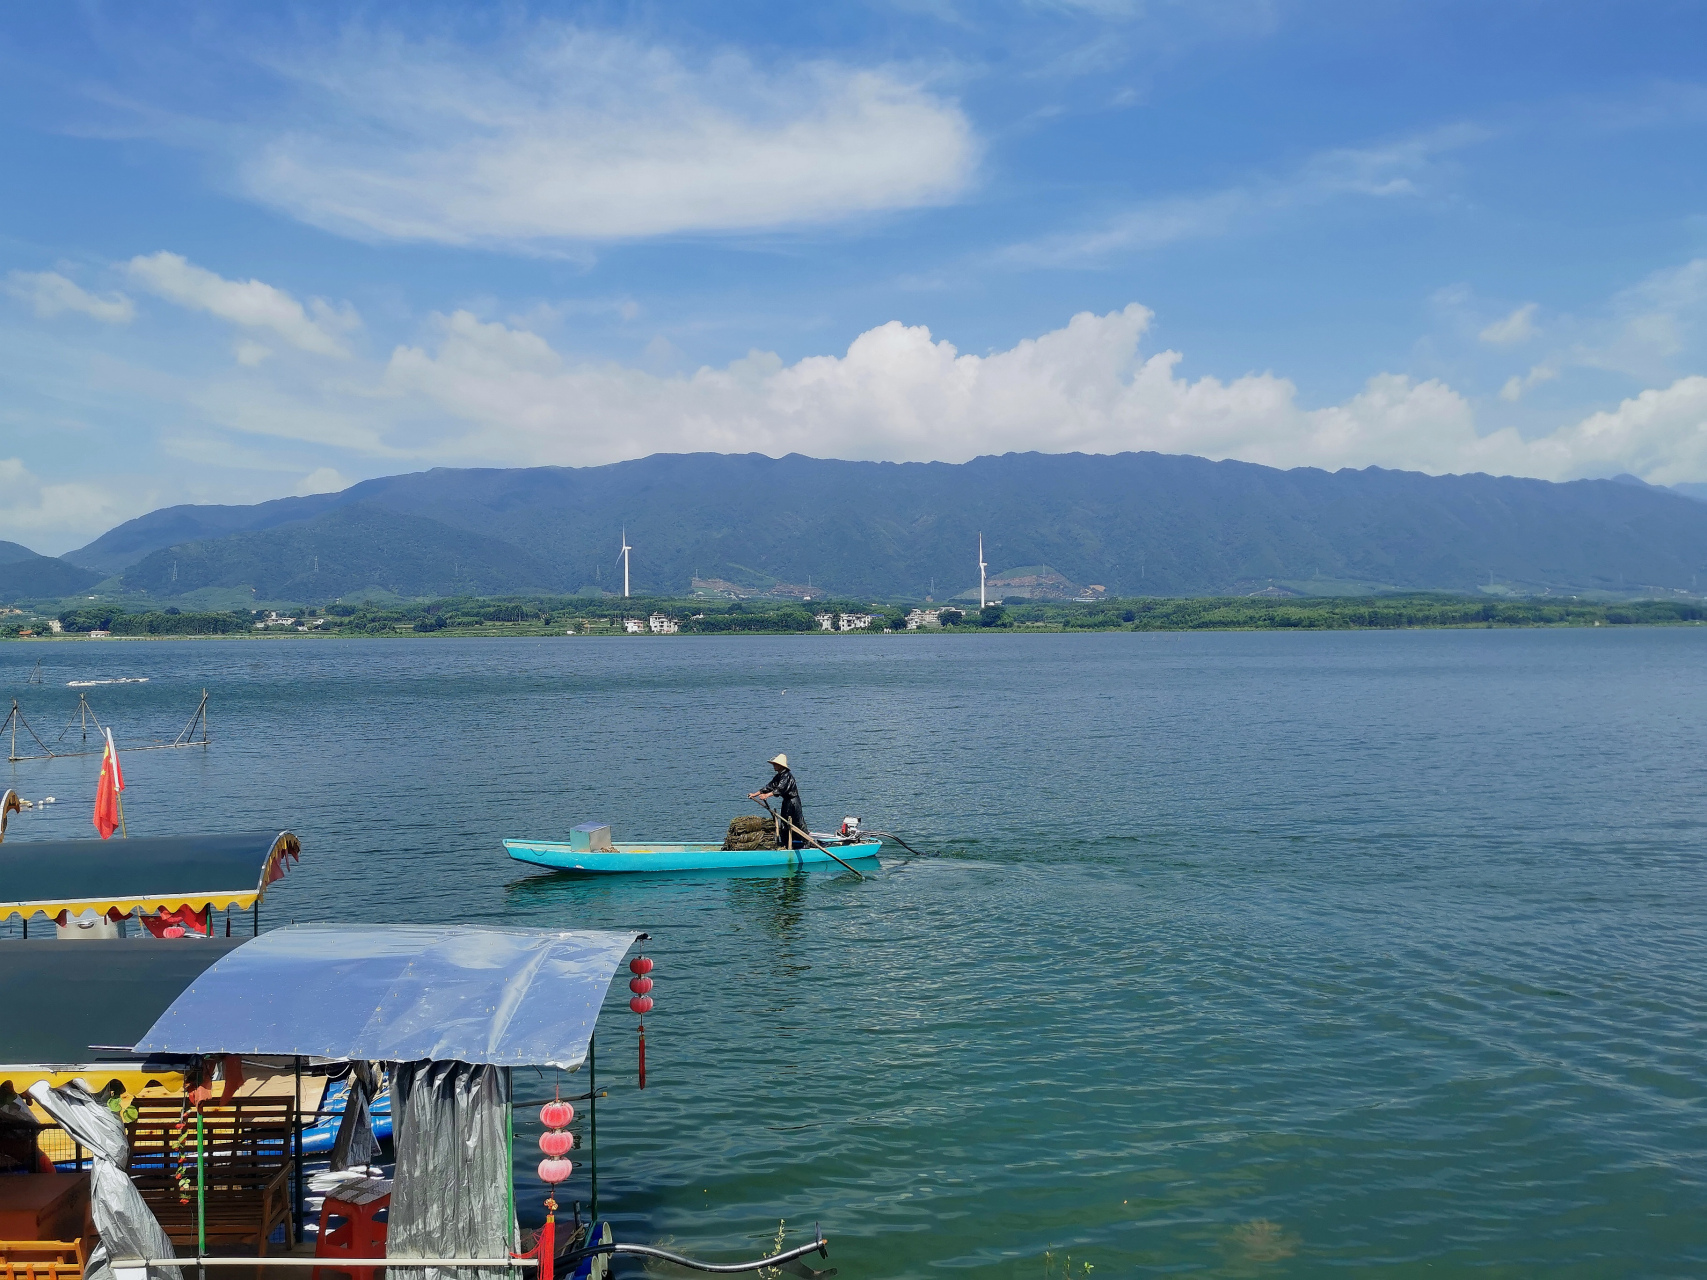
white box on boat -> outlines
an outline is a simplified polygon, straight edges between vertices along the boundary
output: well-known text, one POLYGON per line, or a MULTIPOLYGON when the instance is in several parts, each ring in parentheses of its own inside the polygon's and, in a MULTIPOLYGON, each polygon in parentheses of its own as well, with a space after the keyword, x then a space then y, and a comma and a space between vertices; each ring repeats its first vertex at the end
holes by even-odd
POLYGON ((586 823, 574 827, 571 832, 570 849, 577 852, 614 851, 608 823, 586 823))

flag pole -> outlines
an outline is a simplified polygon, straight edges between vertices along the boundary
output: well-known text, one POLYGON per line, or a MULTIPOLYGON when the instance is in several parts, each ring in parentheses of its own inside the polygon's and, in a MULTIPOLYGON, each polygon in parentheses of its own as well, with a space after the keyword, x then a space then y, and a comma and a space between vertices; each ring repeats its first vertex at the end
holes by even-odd
POLYGON ((125 821, 122 800, 122 792, 114 795, 117 802, 118 814, 120 820, 121 838, 128 838, 128 833, 125 827, 125 821))

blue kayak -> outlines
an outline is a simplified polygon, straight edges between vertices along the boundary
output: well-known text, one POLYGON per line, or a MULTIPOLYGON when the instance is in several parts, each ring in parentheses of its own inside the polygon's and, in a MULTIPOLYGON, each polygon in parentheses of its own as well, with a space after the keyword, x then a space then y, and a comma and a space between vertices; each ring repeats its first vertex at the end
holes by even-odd
POLYGON ((809 846, 797 849, 725 850, 720 842, 676 842, 610 843, 605 824, 585 824, 574 829, 568 842, 504 840, 504 847, 514 860, 555 870, 590 874, 724 870, 751 868, 797 869, 804 866, 835 865, 837 858, 847 862, 876 858, 882 847, 881 841, 868 835, 845 840, 838 837, 813 835, 830 853, 809 846))

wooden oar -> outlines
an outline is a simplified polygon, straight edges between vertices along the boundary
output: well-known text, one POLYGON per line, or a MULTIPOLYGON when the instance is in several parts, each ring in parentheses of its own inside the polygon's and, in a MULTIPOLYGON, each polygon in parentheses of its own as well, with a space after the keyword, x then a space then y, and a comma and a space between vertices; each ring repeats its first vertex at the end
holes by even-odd
POLYGON ((788 825, 790 829, 805 838, 808 843, 852 872, 861 880, 866 879, 861 872, 817 842, 808 832, 802 830, 789 820, 780 818, 770 807, 768 802, 762 800, 757 802, 775 819, 788 825))

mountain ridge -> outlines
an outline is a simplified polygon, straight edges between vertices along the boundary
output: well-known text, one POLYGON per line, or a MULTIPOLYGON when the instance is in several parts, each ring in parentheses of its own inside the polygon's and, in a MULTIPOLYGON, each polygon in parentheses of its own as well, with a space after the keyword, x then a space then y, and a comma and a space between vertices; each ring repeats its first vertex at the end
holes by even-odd
POLYGON ((1554 482, 1477 474, 1439 477, 1377 468, 1331 472, 1149 453, 1031 454, 987 455, 962 464, 859 462, 745 454, 674 454, 586 468, 440 469, 368 480, 339 493, 238 507, 170 507, 118 526, 65 559, 104 567, 135 554, 123 568, 125 588, 169 596, 205 586, 246 586, 327 599, 371 586, 404 595, 532 590, 598 592, 621 584, 615 555, 624 525, 634 545, 634 589, 649 594, 687 594, 694 578, 723 578, 749 588, 792 582, 851 597, 944 598, 976 584, 976 538, 983 532, 993 572, 1044 564, 1074 583, 1102 583, 1111 595, 1192 595, 1258 589, 1273 580, 1361 583, 1378 588, 1470 591, 1501 583, 1524 590, 1695 590, 1707 562, 1707 505, 1668 490, 1621 480, 1554 482), (185 529, 198 536, 160 544, 185 529))
POLYGON ((61 558, 43 556, 20 544, 0 540, 0 602, 45 597, 61 597, 87 589, 107 576, 70 563, 61 558))

